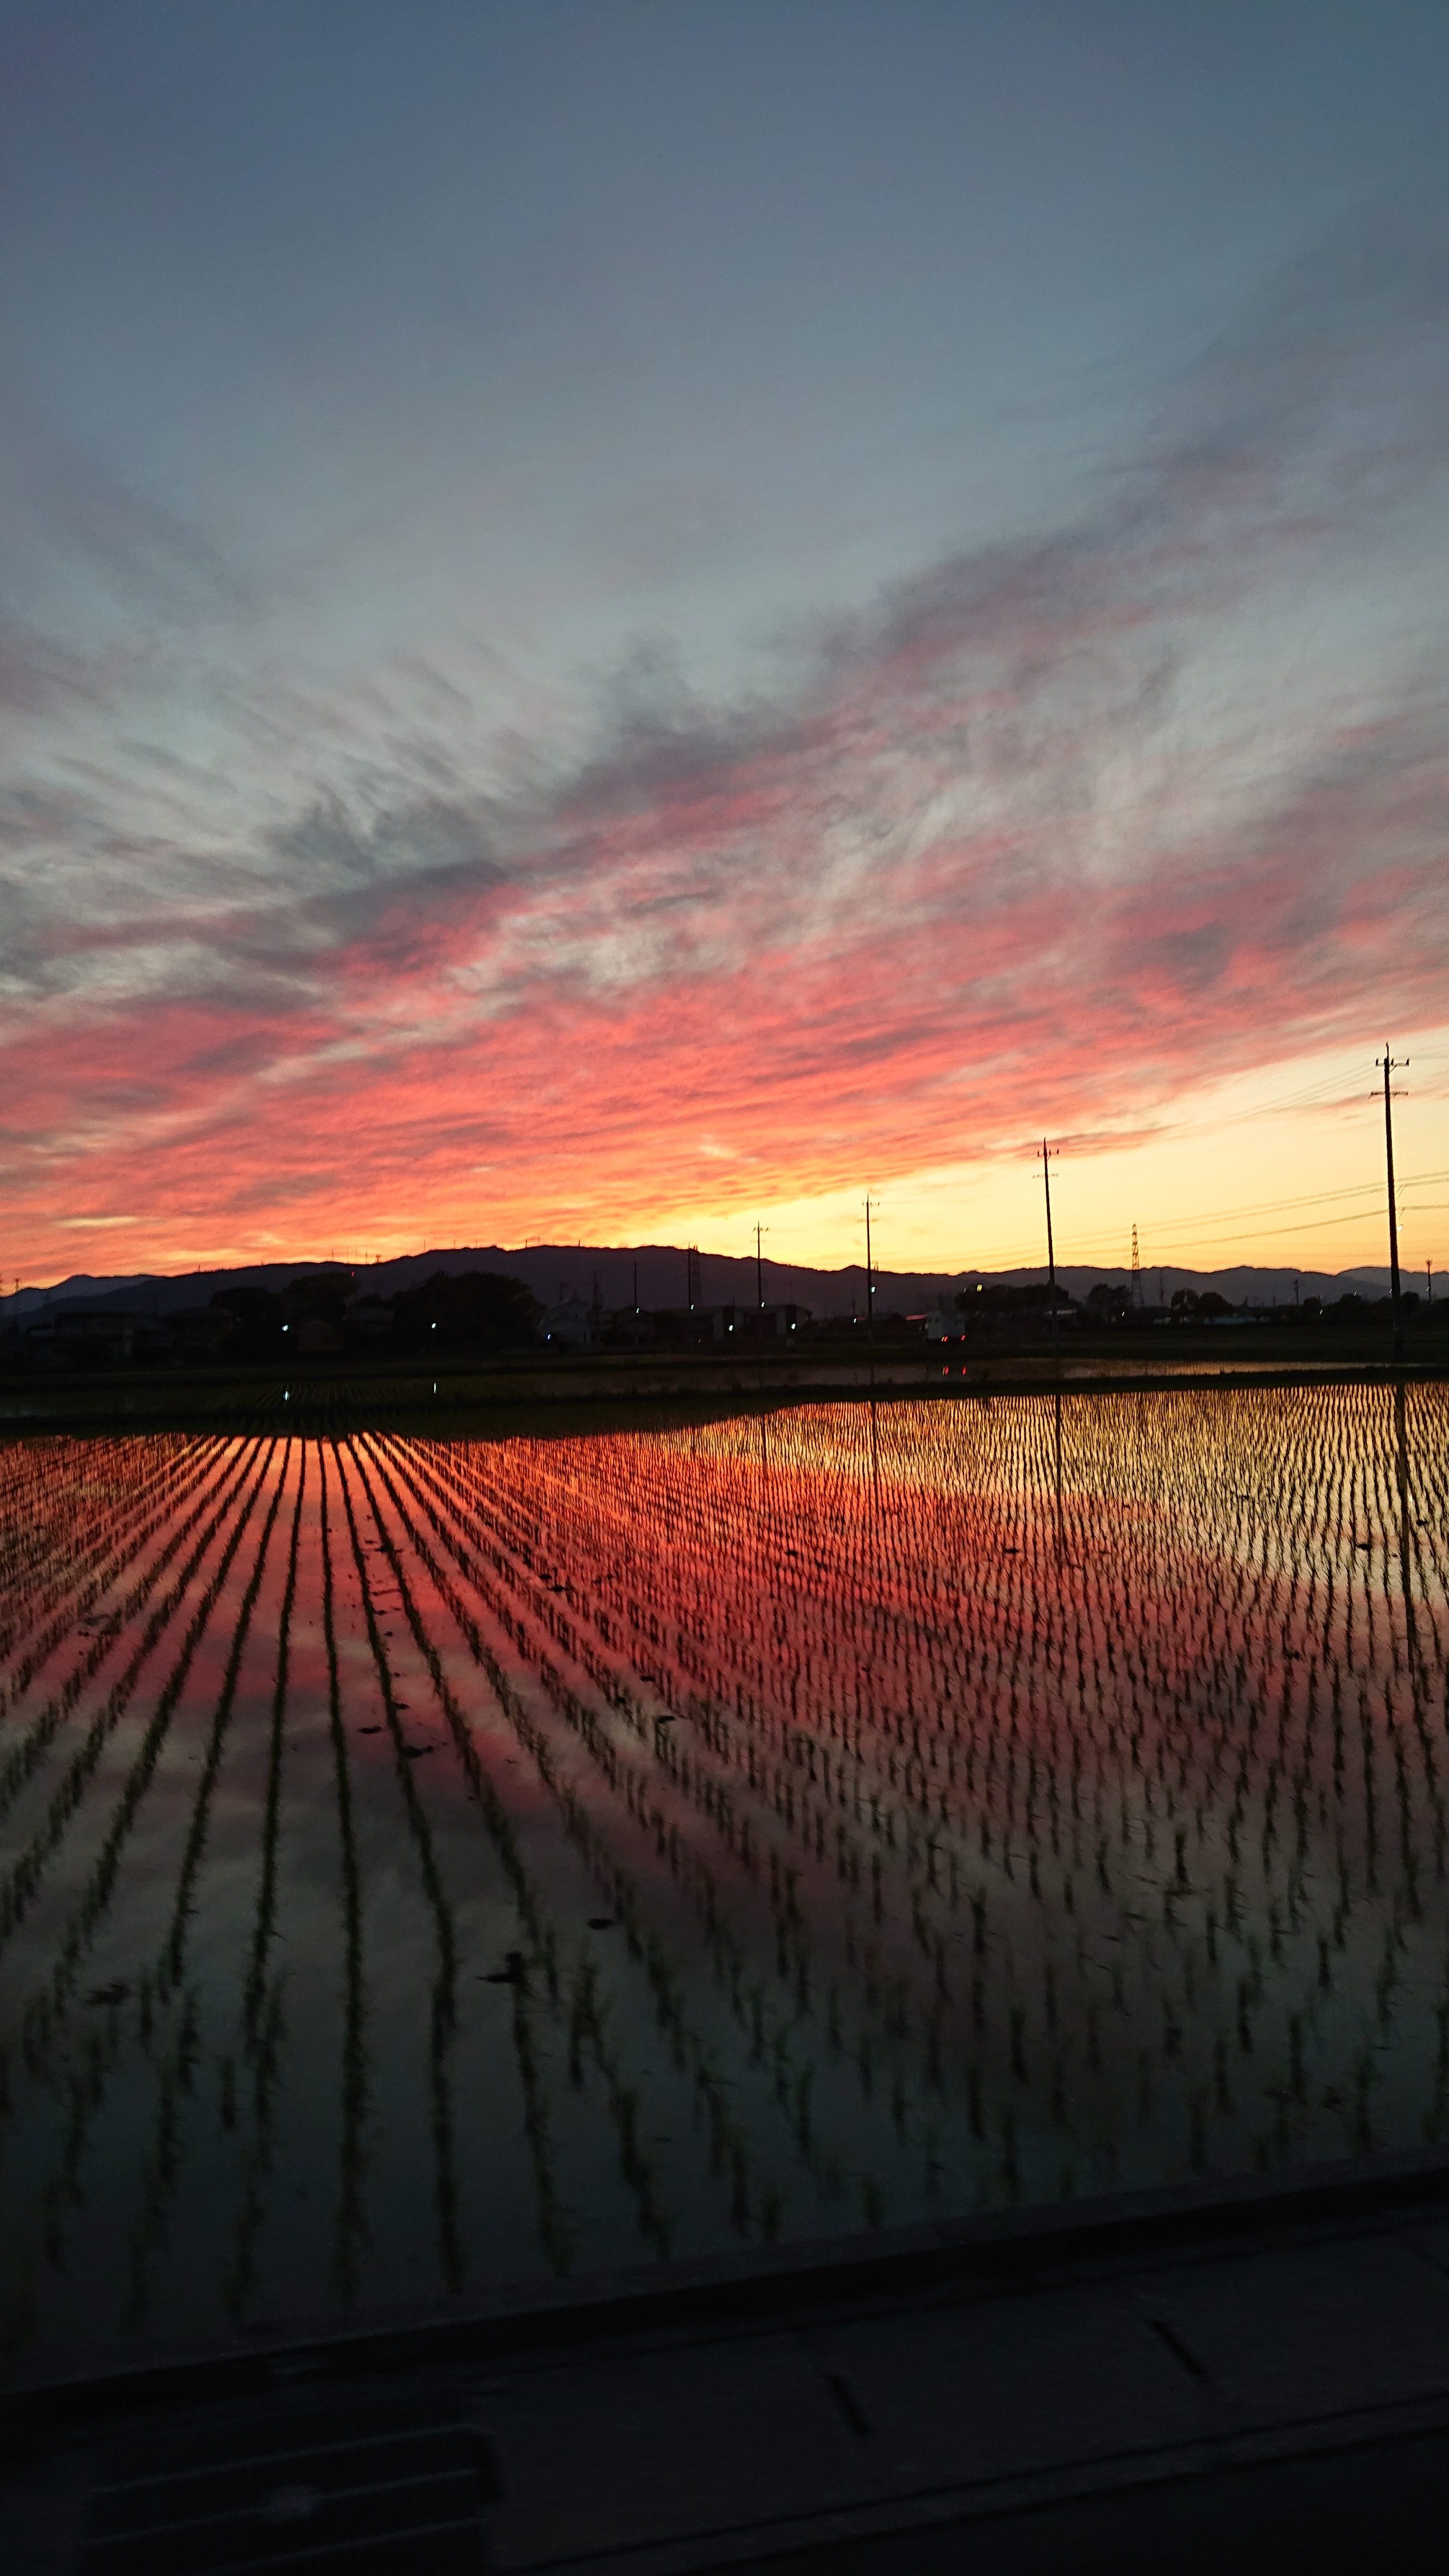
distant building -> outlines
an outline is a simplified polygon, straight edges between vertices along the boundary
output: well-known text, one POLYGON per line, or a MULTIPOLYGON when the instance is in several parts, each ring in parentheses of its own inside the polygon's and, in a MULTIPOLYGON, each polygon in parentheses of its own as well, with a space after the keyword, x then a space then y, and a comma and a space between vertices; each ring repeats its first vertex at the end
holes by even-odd
POLYGON ((98 1366, 125 1364, 132 1359, 136 1351, 138 1318, 130 1314, 107 1309, 62 1307, 46 1314, 26 1332, 27 1348, 43 1364, 98 1366))
POLYGON ((289 1349, 291 1355, 306 1357, 338 1354, 344 1349, 343 1337, 337 1326, 319 1317, 306 1317, 289 1328, 289 1349))
POLYGON ((219 1356, 238 1329, 236 1315, 222 1306, 180 1308, 167 1319, 167 1329, 173 1355, 180 1360, 203 1360, 219 1356))
POLYGON ((783 1343, 810 1322, 810 1310, 794 1303, 779 1305, 732 1304, 695 1311, 695 1321, 704 1326, 711 1341, 738 1345, 764 1342, 783 1343))
POLYGON ((545 1311, 540 1328, 544 1342, 562 1349, 591 1348, 594 1343, 598 1319, 592 1306, 578 1297, 569 1297, 545 1311))
POLYGON ((391 1332, 394 1326, 395 1316, 393 1304, 375 1293, 366 1293, 350 1300, 344 1310, 344 1323, 348 1328, 378 1336, 391 1332))

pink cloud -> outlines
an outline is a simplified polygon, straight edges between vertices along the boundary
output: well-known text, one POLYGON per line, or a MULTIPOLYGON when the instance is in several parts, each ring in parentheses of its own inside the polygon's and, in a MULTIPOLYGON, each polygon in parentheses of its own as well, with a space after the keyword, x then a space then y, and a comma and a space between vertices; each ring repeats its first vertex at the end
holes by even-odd
MULTIPOLYGON (((1204 1080, 1442 1014, 1449 954, 1441 821, 1449 801, 1449 709, 1407 670, 1288 684, 1225 715, 1222 674, 1252 668, 1259 600, 1284 564, 1332 616, 1342 487, 1371 491, 1315 446, 1322 367, 1280 366, 1273 332, 1230 352, 1213 409, 1146 463, 1096 522, 1031 545, 945 560, 820 636, 768 699, 715 710, 685 702, 619 723, 583 761, 534 746, 524 788, 475 792, 451 737, 329 769, 288 820, 187 836, 119 822, 108 784, 26 793, 0 821, 26 873, 7 953, 16 988, 3 1040, 5 1179, 16 1259, 37 1273, 72 1266, 76 1226, 132 1218, 128 1264, 209 1252, 545 1230, 641 1231, 660 1209, 761 1205, 1003 1151, 1023 1128, 1144 1128, 1204 1080), (99 852, 104 904, 74 852, 99 852), (34 851, 56 858, 48 892, 34 851)), ((1443 458, 1443 426, 1413 442, 1397 418, 1382 441, 1426 477, 1443 458)), ((1380 343, 1360 332, 1353 362, 1376 384, 1380 343)), ((26 700, 56 682, 41 658, 21 672, 26 700)), ((319 726, 318 768, 352 736, 319 726)))
POLYGON ((163 1000, 75 1014, 64 1000, 36 1007, 6 1071, 12 1178, 55 1259, 64 1248, 46 1213, 94 1219, 143 1210, 136 1257, 157 1260, 198 1233, 241 1245, 268 1228, 292 1246, 491 1228, 493 1210, 580 1211, 625 1232, 662 1206, 804 1195, 994 1151, 1031 1121, 1074 1130, 1160 1108, 1196 1081, 1438 1007, 1449 968, 1449 917, 1435 832, 1449 778, 1436 735, 1406 719, 1329 777, 1310 780, 1236 850, 1173 848, 1146 852, 1127 876, 1102 883, 1033 834, 917 835, 909 807, 883 856, 849 854, 841 880, 827 852, 833 815, 806 791, 819 759, 811 727, 792 794, 789 748, 773 754, 774 792, 715 774, 697 795, 679 780, 623 817, 570 812, 570 865, 417 908, 395 890, 365 929, 310 961, 305 1002, 163 1000), (600 967, 610 939, 622 949, 613 974, 600 967))

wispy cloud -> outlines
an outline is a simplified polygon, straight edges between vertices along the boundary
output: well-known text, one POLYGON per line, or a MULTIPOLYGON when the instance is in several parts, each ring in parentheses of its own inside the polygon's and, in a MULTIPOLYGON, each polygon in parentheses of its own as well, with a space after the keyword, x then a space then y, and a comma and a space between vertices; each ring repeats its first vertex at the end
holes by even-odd
POLYGON ((1405 549, 1447 461, 1441 370, 1449 275, 1443 239, 1376 217, 1305 264, 1223 340, 1091 517, 1028 542, 945 556, 848 618, 798 629, 752 697, 703 706, 659 664, 635 664, 584 741, 543 736, 483 762, 476 710, 445 672, 393 669, 330 711, 263 679, 168 771, 163 705, 148 703, 153 760, 117 750, 41 647, 15 664, 17 702, 55 722, 34 775, 0 816, 12 1037, 6 1083, 7 1187, 43 1223, 146 1205, 155 1242, 205 1220, 218 1240, 260 1229, 427 1232, 442 1210, 487 1206, 546 1223, 567 1207, 622 1228, 661 1206, 804 1194, 996 1150, 1022 1117, 1089 1135, 1138 1128, 1196 1084, 1377 1023, 1437 1016, 1449 962, 1441 832, 1449 781, 1449 713, 1421 623, 1392 654, 1362 645, 1357 561, 1405 549), (242 796, 227 763, 243 734, 275 748, 262 790, 242 796))

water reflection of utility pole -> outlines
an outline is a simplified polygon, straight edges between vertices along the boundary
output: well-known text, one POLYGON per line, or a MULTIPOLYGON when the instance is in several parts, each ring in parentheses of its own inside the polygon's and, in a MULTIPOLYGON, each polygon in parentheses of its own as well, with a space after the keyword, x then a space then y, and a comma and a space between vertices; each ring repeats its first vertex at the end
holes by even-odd
POLYGON ((780 1547, 786 1542, 774 1490, 767 1438, 767 1415, 762 1408, 759 1417, 761 1472, 761 1503, 760 1520, 762 1531, 780 1547))
POLYGON ((1412 1524, 1412 1498, 1407 1426, 1406 1388, 1401 1376, 1394 1386, 1394 1406, 1396 1449, 1396 1477, 1398 1492, 1400 1569, 1411 1687, 1418 1701, 1417 1640, 1412 1587, 1412 1561, 1410 1535, 1412 1524))
POLYGON ((329 1734, 332 1747, 340 1847, 344 1935, 344 1983, 341 2049, 342 2101, 339 2128, 339 2181, 332 2268, 335 2285, 344 2300, 354 2293, 359 2279, 366 2236, 362 2191, 369 2084, 362 1941, 363 1901, 342 1710, 341 1666, 338 1648, 328 1506, 328 1476, 325 1448, 319 1448, 322 1618, 327 1667, 329 1734))
POLYGON ((1064 1556, 1063 1529, 1062 1428, 1062 1393, 1059 1385, 1054 1391, 1054 1478, 1056 1549, 1059 1568, 1064 1556))
POLYGON ((1385 1041, 1385 1056, 1375 1064, 1382 1069, 1385 1124, 1388 1216, 1391 1279, 1393 1354, 1396 1359, 1402 1357, 1400 1283, 1391 1104, 1392 1099, 1391 1076, 1394 1070, 1407 1068, 1409 1059, 1394 1060, 1385 1041))

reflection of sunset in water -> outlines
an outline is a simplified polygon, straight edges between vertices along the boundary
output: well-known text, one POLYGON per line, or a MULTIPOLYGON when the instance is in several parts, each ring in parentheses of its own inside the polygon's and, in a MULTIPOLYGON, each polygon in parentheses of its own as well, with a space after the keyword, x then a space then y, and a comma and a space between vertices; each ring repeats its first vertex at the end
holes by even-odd
POLYGON ((820 1406, 684 1431, 498 1443, 151 1440, 18 1444, 0 1454, 0 1938, 4 1967, 5 2319, 20 2369, 121 2334, 209 2344, 248 2323, 310 2320, 656 2257, 1433 2138, 1449 2113, 1445 1902, 1446 1402, 1438 1388, 820 1406))

